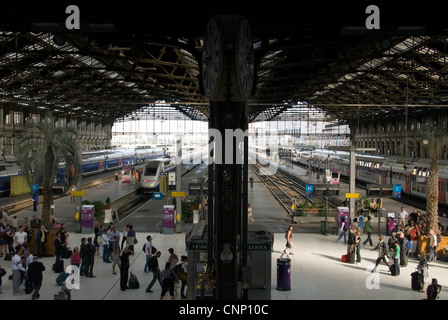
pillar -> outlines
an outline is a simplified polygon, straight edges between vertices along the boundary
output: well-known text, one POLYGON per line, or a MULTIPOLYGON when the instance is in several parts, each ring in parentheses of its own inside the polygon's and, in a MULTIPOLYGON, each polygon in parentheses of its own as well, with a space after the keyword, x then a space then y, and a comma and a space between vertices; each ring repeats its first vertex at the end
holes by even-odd
POLYGON ((209 142, 214 141, 214 163, 209 165, 209 196, 208 221, 208 227, 209 261, 215 266, 216 286, 216 298, 221 300, 225 299, 234 300, 238 299, 238 277, 246 247, 242 242, 247 238, 247 188, 243 188, 243 176, 247 180, 247 171, 248 147, 248 106, 247 101, 252 91, 253 79, 253 54, 252 33, 247 21, 240 16, 214 16, 207 26, 204 41, 202 67, 201 71, 203 88, 210 101, 209 112, 209 142), (209 248, 213 246, 213 253, 209 248))

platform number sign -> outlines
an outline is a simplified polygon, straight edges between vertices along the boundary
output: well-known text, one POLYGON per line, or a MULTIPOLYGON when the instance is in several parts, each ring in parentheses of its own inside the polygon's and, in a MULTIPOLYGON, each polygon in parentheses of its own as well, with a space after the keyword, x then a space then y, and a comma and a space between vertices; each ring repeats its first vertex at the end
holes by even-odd
POLYGON ((162 200, 163 198, 163 193, 161 192, 154 192, 153 195, 153 199, 158 200, 162 200))
POLYGON ((306 196, 308 197, 314 197, 314 185, 310 184, 309 184, 305 186, 306 196))
POLYGON ((401 198, 401 185, 394 185, 393 188, 393 198, 401 198))

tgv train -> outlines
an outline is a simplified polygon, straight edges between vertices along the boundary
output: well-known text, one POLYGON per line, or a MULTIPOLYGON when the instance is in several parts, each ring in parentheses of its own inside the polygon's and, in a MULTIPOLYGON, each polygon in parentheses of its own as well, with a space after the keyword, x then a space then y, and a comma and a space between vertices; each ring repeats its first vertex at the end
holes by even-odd
MULTIPOLYGON (((164 149, 154 148, 138 148, 134 149, 130 148, 118 148, 120 149, 83 152, 82 157, 82 175, 87 176, 114 170, 120 169, 124 166, 138 165, 142 164, 151 159, 155 159, 164 155, 164 149)), ((57 176, 57 182, 63 182, 65 167, 61 166, 58 171, 57 176)))
MULTIPOLYGON (((145 163, 142 174, 140 177, 140 185, 142 188, 144 193, 148 193, 159 190, 160 178, 163 174, 166 174, 171 171, 175 170, 176 166, 176 158, 172 157, 160 157, 162 158, 152 159, 145 163)), ((181 160, 182 167, 190 167, 202 163, 203 159, 207 156, 206 150, 202 148, 200 149, 183 152, 181 160)), ((170 187, 175 187, 175 181, 170 182, 170 187)))
POLYGON ((161 175, 169 171, 174 168, 175 164, 173 163, 171 158, 159 158, 161 159, 156 159, 148 161, 144 166, 142 174, 140 178, 140 184, 144 192, 149 192, 158 189, 160 183, 159 178, 161 175))
MULTIPOLYGON (((149 160, 158 158, 164 155, 165 150, 161 148, 140 148, 132 149, 121 148, 123 149, 108 150, 92 151, 82 152, 82 176, 88 176, 103 173, 108 171, 120 169, 124 166, 136 165, 144 163, 149 160)), ((15 156, 4 156, 0 160, 0 195, 9 195, 10 189, 10 179, 14 176, 20 175, 22 170, 18 163, 15 156)), ((64 164, 60 164, 59 168, 56 174, 56 179, 55 183, 60 184, 64 184, 64 173, 66 169, 64 164)))
POLYGON ((0 162, 0 195, 9 195, 10 187, 10 181, 11 177, 21 175, 21 169, 17 162, 16 156, 8 156, 2 155, 0 162))
MULTIPOLYGON (((356 179, 367 184, 396 185, 401 185, 401 190, 405 194, 417 197, 422 199, 426 199, 426 182, 431 160, 422 158, 407 162, 406 169, 403 163, 403 159, 399 157, 385 157, 361 154, 356 154, 356 179)), ((349 177, 350 173, 349 162, 349 152, 325 150, 298 150, 295 161, 303 165, 307 165, 311 164, 314 168, 323 169, 328 168, 333 172, 340 173, 342 177, 349 177)), ((448 160, 438 160, 438 167, 439 189, 439 204, 448 205, 448 160)))

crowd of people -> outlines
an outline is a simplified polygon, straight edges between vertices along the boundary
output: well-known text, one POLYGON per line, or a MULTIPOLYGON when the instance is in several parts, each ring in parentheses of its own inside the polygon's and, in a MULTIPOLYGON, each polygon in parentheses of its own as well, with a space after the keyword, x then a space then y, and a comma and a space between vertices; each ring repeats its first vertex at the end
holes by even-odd
MULTIPOLYGON (((416 275, 416 291, 425 292, 424 287, 424 279, 429 277, 428 268, 428 263, 433 262, 437 259, 436 255, 436 251, 439 245, 440 239, 437 235, 444 232, 444 226, 438 221, 438 230, 430 230, 429 235, 424 234, 425 226, 427 222, 426 216, 416 209, 410 214, 401 206, 399 212, 395 213, 395 226, 390 231, 390 235, 387 244, 384 235, 378 235, 378 241, 375 246, 372 239, 372 232, 375 231, 371 221, 371 216, 367 216, 367 221, 363 221, 362 227, 356 216, 348 227, 344 218, 342 218, 339 227, 337 242, 344 238, 344 244, 347 244, 347 255, 349 262, 357 264, 361 263, 361 249, 368 244, 373 247, 370 251, 378 250, 378 256, 375 262, 375 266, 371 272, 376 272, 381 261, 385 264, 393 276, 399 276, 401 268, 408 267, 408 258, 414 258, 418 260, 416 275), (423 252, 417 253, 418 236, 424 236, 429 238, 429 253, 423 252), (361 236, 366 236, 363 242, 361 236)), ((433 279, 432 283, 426 290, 428 297, 439 289, 437 279, 433 279)))
MULTIPOLYGON (((137 236, 131 224, 126 225, 121 234, 112 222, 107 226, 96 223, 93 236, 81 238, 81 242, 72 249, 69 245, 69 234, 66 230, 65 226, 52 217, 52 225, 49 227, 57 229, 53 242, 48 241, 49 231, 35 215, 30 222, 26 217, 23 224, 15 226, 2 219, 0 235, 0 257, 11 263, 12 274, 9 278, 12 282, 13 295, 22 295, 18 288, 23 284, 25 288, 25 294, 31 294, 31 300, 39 299, 39 292, 43 279, 44 271, 48 270, 39 259, 43 257, 54 256, 55 260, 52 269, 55 273, 65 273, 63 260, 68 259, 70 266, 77 266, 71 272, 79 272, 77 276, 88 278, 95 278, 94 268, 100 257, 102 263, 111 263, 111 271, 113 275, 120 274, 120 288, 123 292, 129 289, 130 257, 136 253, 137 236), (29 241, 35 241, 35 255, 33 255, 29 245, 29 241), (33 233, 37 234, 33 238, 33 233), (49 255, 50 250, 53 254, 49 255)), ((163 268, 159 268, 159 259, 163 254, 152 245, 152 237, 148 235, 144 244, 145 264, 141 266, 145 273, 153 272, 153 277, 145 291, 151 293, 155 282, 159 282, 161 289, 160 299, 164 299, 167 292, 173 300, 177 297, 177 282, 181 282, 180 294, 182 299, 186 299, 187 274, 188 260, 186 256, 179 258, 171 247, 168 251, 168 259, 163 268)), ((2 292, 2 277, 7 273, 0 263, 0 295, 2 292)), ((62 287, 65 298, 70 299, 71 295, 64 281, 62 287)))

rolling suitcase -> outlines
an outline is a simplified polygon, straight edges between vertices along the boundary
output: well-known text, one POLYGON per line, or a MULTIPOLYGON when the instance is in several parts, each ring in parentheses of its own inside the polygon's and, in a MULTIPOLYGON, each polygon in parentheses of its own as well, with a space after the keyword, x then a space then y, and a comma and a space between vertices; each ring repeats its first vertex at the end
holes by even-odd
POLYGON ((62 286, 63 282, 66 280, 69 275, 69 273, 63 272, 62 272, 57 276, 56 281, 56 282, 58 286, 62 286))
POLYGON ((59 291, 58 293, 54 295, 54 300, 68 300, 66 293, 62 291, 59 291))
POLYGON ((395 276, 396 273, 395 264, 391 264, 389 269, 391 273, 391 275, 395 276))
POLYGON ((419 273, 420 272, 416 271, 412 273, 411 274, 411 287, 413 291, 418 291, 420 290, 419 277, 419 273))
POLYGON ((58 263, 53 264, 53 271, 56 273, 60 273, 64 271, 64 262, 63 260, 59 260, 58 263))
POLYGON ((25 293, 28 294, 32 293, 34 289, 34 285, 33 282, 28 279, 28 277, 25 277, 25 293))

